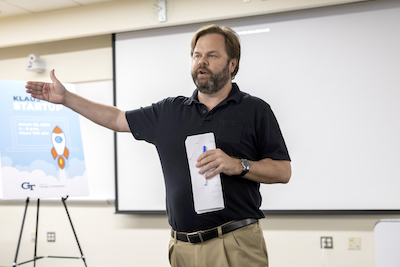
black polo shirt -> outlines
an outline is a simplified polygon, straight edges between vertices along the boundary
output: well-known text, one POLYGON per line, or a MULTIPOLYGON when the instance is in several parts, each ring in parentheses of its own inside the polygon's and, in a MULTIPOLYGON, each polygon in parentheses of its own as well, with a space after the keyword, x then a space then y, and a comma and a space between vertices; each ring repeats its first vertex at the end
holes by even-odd
POLYGON ((225 210, 201 214, 197 214, 194 209, 190 174, 185 147, 185 140, 187 136, 211 132, 215 133, 216 147, 221 149, 230 156, 257 161, 266 158, 271 158, 277 160, 290 160, 286 146, 276 119, 269 105, 262 100, 240 91, 236 84, 232 83, 232 89, 228 97, 208 113, 206 106, 198 101, 196 89, 190 98, 181 96, 165 99, 150 106, 126 112, 126 117, 132 133, 136 139, 146 141, 155 145, 160 158, 166 186, 166 208, 170 225, 174 230, 188 232, 202 230, 218 226, 229 221, 247 218, 261 218, 265 215, 260 211, 261 197, 259 190, 260 184, 237 176, 228 176, 221 173, 221 180, 225 205, 225 210))

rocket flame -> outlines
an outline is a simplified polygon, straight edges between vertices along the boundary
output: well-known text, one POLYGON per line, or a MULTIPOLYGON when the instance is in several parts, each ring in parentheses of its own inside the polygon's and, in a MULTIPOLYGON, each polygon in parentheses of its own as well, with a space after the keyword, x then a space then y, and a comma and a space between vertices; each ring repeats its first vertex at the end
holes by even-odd
POLYGON ((59 156, 58 159, 58 161, 57 161, 60 168, 63 169, 65 166, 65 162, 63 157, 61 156, 59 156))

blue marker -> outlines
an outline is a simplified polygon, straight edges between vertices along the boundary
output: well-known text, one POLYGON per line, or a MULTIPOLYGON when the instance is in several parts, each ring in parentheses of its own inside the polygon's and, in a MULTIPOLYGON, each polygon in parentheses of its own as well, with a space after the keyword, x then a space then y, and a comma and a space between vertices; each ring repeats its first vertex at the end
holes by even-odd
MULTIPOLYGON (((206 146, 203 146, 203 152, 204 154, 207 150, 206 146)), ((204 182, 204 186, 207 186, 207 180, 205 177, 204 182)), ((207 173, 204 173, 204 178, 206 174, 207 173)))

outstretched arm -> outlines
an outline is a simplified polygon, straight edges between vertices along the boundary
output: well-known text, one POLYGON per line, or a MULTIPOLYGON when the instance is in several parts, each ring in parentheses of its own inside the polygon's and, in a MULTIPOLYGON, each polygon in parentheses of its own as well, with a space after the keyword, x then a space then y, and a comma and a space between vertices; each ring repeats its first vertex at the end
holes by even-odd
POLYGON ((60 81, 56 77, 53 69, 49 75, 53 83, 35 82, 28 81, 26 87, 26 92, 36 99, 44 100, 56 104, 61 104, 69 108, 92 121, 98 124, 118 132, 129 132, 130 130, 125 117, 125 111, 122 111, 115 107, 101 104, 93 102, 78 95, 67 91, 60 81))

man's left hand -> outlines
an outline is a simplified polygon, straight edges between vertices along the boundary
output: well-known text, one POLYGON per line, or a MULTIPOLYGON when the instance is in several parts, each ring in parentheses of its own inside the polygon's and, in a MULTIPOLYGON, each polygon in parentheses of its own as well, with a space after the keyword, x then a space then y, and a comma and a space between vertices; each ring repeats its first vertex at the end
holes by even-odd
POLYGON ((211 170, 213 170, 205 175, 206 180, 213 177, 218 174, 223 173, 230 176, 235 175, 239 175, 242 171, 241 160, 236 158, 231 157, 224 152, 220 149, 212 149, 214 150, 209 150, 201 154, 197 160, 196 167, 200 168, 199 174, 203 174, 211 170))

